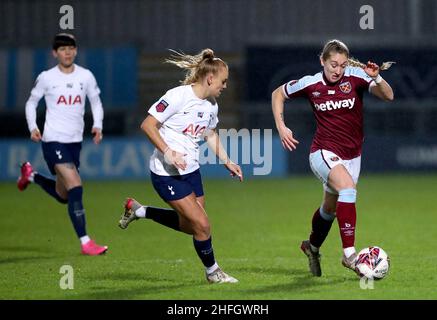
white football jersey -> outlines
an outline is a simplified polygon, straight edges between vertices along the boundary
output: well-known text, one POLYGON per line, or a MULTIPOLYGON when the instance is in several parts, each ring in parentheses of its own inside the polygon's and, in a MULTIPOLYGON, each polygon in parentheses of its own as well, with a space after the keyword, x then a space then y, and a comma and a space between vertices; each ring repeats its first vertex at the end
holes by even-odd
MULTIPOLYGON (((84 119, 86 96, 90 99, 96 98, 101 93, 94 76, 89 70, 74 64, 74 71, 71 73, 64 73, 56 66, 48 70, 41 73, 37 78, 29 99, 26 105, 26 116, 30 132, 37 127, 36 120, 36 109, 38 101, 44 96, 46 104, 46 115, 42 139, 45 143, 54 141, 65 143, 81 142, 83 139, 84 119)), ((93 109, 94 127, 102 129, 103 114, 103 110, 100 103, 97 111, 93 109)))
POLYGON ((218 114, 218 104, 207 99, 201 99, 196 96, 191 85, 183 85, 167 91, 165 95, 155 102, 149 110, 149 114, 156 118, 162 125, 159 131, 161 136, 170 148, 181 153, 186 154, 185 159, 187 166, 185 170, 181 170, 169 164, 164 160, 164 156, 159 150, 155 149, 150 161, 150 170, 158 175, 166 176, 187 174, 199 169, 199 141, 204 138, 204 134, 209 130, 214 129, 218 123, 217 112, 218 114))

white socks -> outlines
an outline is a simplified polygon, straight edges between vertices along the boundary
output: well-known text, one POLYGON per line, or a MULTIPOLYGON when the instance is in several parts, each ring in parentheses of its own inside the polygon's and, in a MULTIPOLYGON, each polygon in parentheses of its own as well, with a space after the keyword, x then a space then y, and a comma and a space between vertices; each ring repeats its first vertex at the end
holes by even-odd
POLYGON ((80 237, 81 244, 86 244, 89 240, 90 242, 90 239, 88 235, 84 235, 86 236, 80 237))
POLYGON ((135 211, 135 216, 137 216, 139 218, 145 218, 146 216, 146 208, 148 207, 144 206, 142 206, 135 211))
POLYGON ((354 254, 355 253, 356 253, 355 247, 350 247, 342 249, 344 250, 344 254, 346 257, 347 258, 348 258, 354 254))
POLYGON ((214 265, 208 268, 206 268, 206 272, 208 275, 212 273, 218 268, 219 268, 218 264, 216 263, 214 263, 214 265))
POLYGON ((310 243, 311 251, 314 253, 318 253, 319 252, 319 248, 318 248, 314 246, 310 243))

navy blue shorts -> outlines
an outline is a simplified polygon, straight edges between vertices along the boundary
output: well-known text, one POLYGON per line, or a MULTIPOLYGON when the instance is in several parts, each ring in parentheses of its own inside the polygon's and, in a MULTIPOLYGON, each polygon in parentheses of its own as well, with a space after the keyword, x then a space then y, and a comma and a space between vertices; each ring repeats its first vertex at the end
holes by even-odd
POLYGON ((151 177, 152 183, 155 189, 161 198, 165 201, 169 201, 178 200, 183 198, 194 192, 196 197, 200 197, 204 195, 202 181, 200 171, 198 168, 197 170, 191 173, 183 175, 175 176, 161 176, 151 172, 151 177))
POLYGON ((82 142, 72 143, 46 142, 42 142, 42 149, 44 158, 47 164, 50 171, 53 175, 56 175, 54 168, 55 165, 61 163, 73 163, 79 170, 80 162, 80 153, 82 145, 82 142))

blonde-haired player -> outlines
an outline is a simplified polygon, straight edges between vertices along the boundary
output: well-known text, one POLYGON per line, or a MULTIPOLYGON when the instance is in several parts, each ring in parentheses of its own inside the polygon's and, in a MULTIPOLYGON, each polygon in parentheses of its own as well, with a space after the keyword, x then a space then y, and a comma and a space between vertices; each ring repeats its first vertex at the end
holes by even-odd
POLYGON ((192 235, 195 249, 205 268, 207 280, 211 283, 236 282, 238 281, 221 270, 215 259, 212 244, 209 219, 205 211, 205 203, 201 175, 199 169, 199 141, 204 138, 232 176, 238 176, 241 182, 243 177, 240 167, 231 161, 222 146, 215 130, 218 120, 217 116, 218 106, 216 99, 227 86, 228 72, 228 67, 226 63, 215 55, 211 49, 206 49, 194 56, 176 53, 168 62, 186 70, 187 74, 182 85, 172 89, 154 103, 148 111, 148 115, 140 126, 156 148, 150 160, 150 167, 152 183, 159 196, 171 206, 173 210, 142 205, 132 198, 128 198, 125 204, 125 211, 118 225, 125 230, 129 223, 140 218, 151 219, 167 227, 192 235))
POLYGON ((278 131, 284 148, 291 151, 296 149, 298 142, 295 138, 293 133, 285 124, 283 114, 285 100, 300 97, 306 98, 311 104, 317 124, 317 128, 311 147, 309 159, 311 168, 315 175, 323 182, 324 192, 322 204, 315 212, 312 221, 312 230, 308 240, 304 240, 301 245, 302 251, 308 256, 310 272, 316 276, 321 276, 320 257, 319 250, 327 235, 336 216, 339 225, 343 251, 342 265, 355 271, 356 258, 355 241, 356 211, 355 204, 357 195, 356 186, 359 177, 361 162, 361 153, 364 136, 363 129, 363 96, 366 91, 385 101, 390 101, 394 99, 393 91, 389 84, 381 77, 380 70, 388 69, 391 63, 384 63, 381 67, 369 61, 366 65, 350 58, 349 50, 343 42, 335 39, 327 42, 324 47, 320 56, 320 62, 323 70, 315 75, 309 75, 286 83, 277 88, 272 94, 272 109, 278 131))

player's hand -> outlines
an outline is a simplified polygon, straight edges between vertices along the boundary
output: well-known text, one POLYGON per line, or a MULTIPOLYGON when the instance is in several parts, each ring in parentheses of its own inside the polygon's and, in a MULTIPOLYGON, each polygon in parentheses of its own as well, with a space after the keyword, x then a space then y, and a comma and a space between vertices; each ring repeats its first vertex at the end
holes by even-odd
POLYGON ((238 177, 241 183, 243 180, 243 174, 241 169, 240 166, 231 161, 228 161, 225 165, 226 168, 230 171, 230 175, 233 177, 238 177))
POLYGON ((101 141, 103 138, 103 134, 100 128, 93 127, 91 133, 94 135, 93 140, 96 145, 98 145, 101 141))
POLYGON ((366 66, 363 69, 366 73, 368 75, 372 78, 374 79, 378 76, 380 71, 380 67, 375 63, 370 61, 368 61, 366 66))
POLYGON ((281 126, 283 127, 278 128, 278 130, 281 140, 284 149, 289 149, 287 150, 292 151, 297 148, 297 144, 300 142, 293 137, 293 133, 290 129, 285 126, 281 126))
POLYGON ((42 139, 41 134, 38 128, 32 130, 31 135, 30 137, 32 141, 37 142, 38 142, 42 139))
POLYGON ((181 153, 171 149, 169 147, 165 150, 164 154, 164 158, 167 163, 174 166, 179 169, 184 170, 185 170, 187 166, 184 156, 186 156, 186 154, 181 153))

